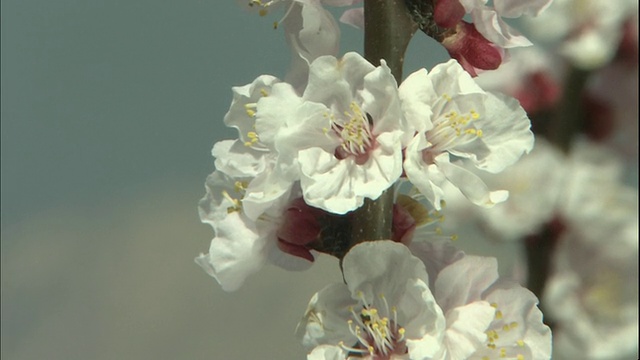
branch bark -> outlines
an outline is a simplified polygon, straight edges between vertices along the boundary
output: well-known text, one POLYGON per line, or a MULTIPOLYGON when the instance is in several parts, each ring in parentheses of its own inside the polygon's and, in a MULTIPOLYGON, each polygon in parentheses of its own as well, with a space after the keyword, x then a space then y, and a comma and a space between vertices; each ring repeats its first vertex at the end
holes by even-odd
MULTIPOLYGON (((365 16, 364 57, 374 65, 379 65, 381 58, 385 60, 398 84, 402 81, 402 76, 405 52, 412 37, 418 27, 412 20, 403 0, 365 0, 364 8, 365 16)), ((394 188, 393 186, 375 200, 365 199, 364 205, 353 213, 351 247, 358 243, 365 241, 391 239, 392 214, 394 195, 394 188)))

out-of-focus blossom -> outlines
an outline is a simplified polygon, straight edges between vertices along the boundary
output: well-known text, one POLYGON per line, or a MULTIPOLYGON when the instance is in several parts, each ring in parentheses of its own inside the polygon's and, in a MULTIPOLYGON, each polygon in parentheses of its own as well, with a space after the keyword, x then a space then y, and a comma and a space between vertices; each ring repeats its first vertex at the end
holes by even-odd
POLYGON ((562 66, 557 66, 557 59, 553 59, 550 54, 545 53, 536 47, 511 50, 509 61, 503 64, 496 70, 482 72, 476 79, 479 85, 487 91, 499 91, 517 99, 529 115, 542 111, 548 110, 557 104, 560 98, 562 89, 562 66))
MULTIPOLYGON (((537 139, 533 151, 515 164, 499 174, 483 174, 482 178, 489 186, 509 191, 509 197, 506 201, 499 204, 490 209, 477 209, 474 214, 479 217, 475 220, 496 239, 505 240, 519 240, 528 235, 536 233, 549 221, 555 212, 560 192, 564 189, 563 178, 564 155, 543 139, 537 139)), ((474 218, 467 215, 465 218, 474 218)))
POLYGON ((586 126, 585 132, 592 139, 603 143, 614 149, 628 162, 630 166, 637 165, 638 157, 638 121, 639 117, 638 106, 638 40, 637 31, 638 21, 637 18, 627 23, 626 37, 621 44, 618 51, 618 56, 611 63, 594 73, 585 90, 586 126))
MULTIPOLYGON (((498 175, 488 174, 481 174, 481 179, 490 186, 500 187, 509 191, 510 197, 505 202, 488 209, 479 208, 463 201, 450 202, 447 215, 453 223, 464 222, 468 224, 475 221, 478 229, 487 233, 495 240, 518 240, 537 233, 547 224, 556 223, 562 228, 574 226, 589 227, 591 232, 605 234, 608 228, 605 224, 624 223, 629 215, 637 217, 637 194, 623 184, 623 165, 612 151, 603 146, 584 140, 574 142, 570 155, 565 155, 542 139, 538 139, 534 150, 513 166, 498 175)), ((454 199, 454 194, 447 192, 445 197, 454 199)))
POLYGON ((513 282, 502 282, 498 280, 497 263, 495 258, 468 256, 446 267, 438 274, 435 286, 436 301, 443 311, 447 320, 446 340, 447 354, 446 359, 489 358, 536 359, 550 359, 551 351, 551 331, 542 321, 542 312, 537 308, 538 300, 530 291, 513 282))
POLYGON ((443 32, 440 41, 454 59, 458 60, 465 70, 474 77, 484 71, 497 69, 507 57, 506 49, 533 45, 529 40, 502 20, 502 17, 516 18, 526 14, 536 16, 548 6, 551 0, 523 1, 493 1, 493 7, 487 6, 487 0, 435 0, 433 12, 433 19, 438 26, 448 30, 443 32), (472 22, 462 21, 465 13, 471 14, 472 22))
MULTIPOLYGON (((502 18, 517 18, 523 15, 537 16, 551 4, 552 0, 536 0, 532 1, 518 0, 502 0, 493 2, 493 7, 487 6, 487 0, 459 0, 466 12, 471 14, 476 29, 490 41, 503 48, 509 48, 527 46, 532 45, 530 41, 516 30, 509 26, 502 18)), ((445 0, 448 1, 459 1, 457 0, 445 0)))
POLYGON ((638 200, 637 191, 630 188, 623 184, 622 179, 624 169, 623 163, 616 157, 615 153, 603 146, 587 141, 580 141, 575 143, 565 163, 562 183, 563 187, 558 202, 558 213, 570 228, 577 227, 586 229, 593 234, 592 238, 598 238, 596 234, 608 239, 610 230, 627 223, 629 218, 638 217, 638 200))
POLYGON ((548 9, 536 18, 525 19, 527 27, 532 37, 544 42, 552 43, 558 46, 560 53, 566 57, 577 67, 589 70, 600 67, 612 59, 623 36, 623 30, 625 21, 637 12, 638 0, 601 1, 597 0, 555 0, 548 9))
POLYGON ((409 144, 405 152, 404 170, 408 178, 438 210, 443 196, 442 185, 450 182, 474 203, 481 206, 491 206, 506 199, 508 194, 504 191, 490 191, 476 174, 450 161, 451 157, 467 159, 478 169, 494 173, 499 172, 519 159, 521 155, 530 151, 534 141, 527 116, 516 100, 497 94, 488 93, 481 89, 455 60, 438 65, 429 73, 423 69, 412 74, 399 86, 403 110, 408 122, 417 129, 417 134, 409 144))
MULTIPOLYGON (((547 283, 542 300, 547 316, 554 325, 554 359, 566 360, 579 358, 593 360, 629 359, 638 357, 638 220, 637 211, 629 213, 626 223, 615 222, 615 227, 608 226, 601 218, 598 222, 603 231, 592 232, 592 227, 570 227, 561 238, 553 258, 552 273, 547 283)), ((606 218, 607 214, 601 214, 606 218)))
POLYGON ((357 244, 346 256, 343 263, 346 284, 334 284, 314 295, 298 330, 305 346, 315 350, 312 355, 328 354, 328 346, 333 346, 332 358, 345 358, 349 355, 359 355, 365 358, 412 359, 463 359, 472 358, 549 359, 551 350, 551 332, 542 322, 542 315, 536 306, 537 300, 533 294, 514 283, 498 281, 496 259, 468 256, 452 261, 451 253, 438 251, 436 257, 446 254, 448 258, 440 261, 441 267, 432 268, 436 273, 427 275, 422 258, 431 261, 434 257, 430 247, 417 248, 413 256, 405 246, 387 241, 357 244), (431 290, 428 285, 431 275, 436 279, 431 290))
POLYGON ((298 96, 292 87, 285 83, 275 85, 272 93, 258 102, 256 130, 259 135, 273 140, 275 148, 280 157, 293 157, 299 166, 300 179, 305 201, 310 205, 338 214, 343 214, 362 205, 365 198, 375 199, 398 179, 402 171, 402 137, 405 133, 396 82, 384 61, 376 68, 357 53, 349 53, 340 59, 329 56, 319 58, 311 64, 308 84, 302 96, 298 96))

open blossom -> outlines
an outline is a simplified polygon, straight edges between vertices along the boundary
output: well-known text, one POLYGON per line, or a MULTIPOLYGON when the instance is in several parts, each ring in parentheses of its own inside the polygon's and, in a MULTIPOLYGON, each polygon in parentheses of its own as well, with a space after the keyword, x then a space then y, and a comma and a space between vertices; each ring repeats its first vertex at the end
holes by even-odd
POLYGON ((549 328, 542 323, 542 313, 537 307, 538 299, 531 292, 512 281, 499 279, 496 258, 465 255, 450 244, 423 239, 415 242, 410 246, 412 253, 423 261, 427 267, 432 282, 431 287, 437 302, 445 315, 447 326, 445 336, 446 352, 442 359, 494 359, 499 358, 520 359, 549 359, 551 354, 551 333, 549 328))
POLYGON ((261 75, 250 84, 232 88, 233 99, 229 109, 224 118, 224 124, 237 129, 239 137, 237 140, 226 140, 216 143, 213 148, 212 154, 215 158, 216 169, 231 177, 246 178, 248 182, 242 199, 243 211, 250 219, 255 220, 267 209, 276 203, 281 202, 288 194, 298 177, 296 168, 290 163, 278 157, 273 144, 260 137, 256 131, 257 102, 262 98, 269 95, 274 85, 280 83, 280 79, 267 75, 261 75))
MULTIPOLYGON (((208 253, 199 255, 195 260, 208 274, 215 278, 225 291, 236 291, 249 275, 258 271, 265 263, 270 262, 288 269, 304 269, 312 263, 300 259, 300 253, 287 252, 295 256, 290 256, 278 249, 279 237, 283 236, 290 240, 292 230, 291 225, 284 222, 288 204, 296 199, 296 192, 288 193, 288 202, 274 205, 254 221, 244 214, 241 203, 249 178, 231 178, 217 171, 207 177, 206 187, 207 193, 199 204, 199 211, 202 222, 210 224, 215 232, 215 236, 211 242, 208 253)), ((310 242, 318 235, 306 227, 296 232, 300 242, 304 236, 310 242)), ((309 254, 306 260, 313 260, 313 256, 309 254)))
POLYGON ((633 15, 637 13, 638 5, 637 0, 602 1, 598 0, 555 0, 547 10, 536 18, 527 19, 526 24, 531 36, 542 41, 551 42, 559 46, 559 51, 577 67, 589 70, 599 67, 611 60, 614 55, 623 34, 624 22, 633 15))
POLYGON ((406 246, 388 241, 360 243, 349 251, 343 261, 344 276, 346 284, 338 283, 330 285, 313 296, 304 318, 298 327, 298 333, 302 338, 304 345, 310 349, 324 344, 343 349, 345 353, 372 359, 376 358, 399 359, 432 359, 444 352, 443 344, 445 319, 428 286, 428 276, 422 262, 411 255, 406 246))
POLYGON ((475 204, 486 207, 505 200, 508 194, 504 191, 490 191, 476 174, 451 161, 452 157, 467 159, 478 169, 494 173, 499 172, 519 159, 522 154, 527 153, 532 149, 534 139, 530 127, 530 121, 515 99, 483 91, 455 60, 438 65, 429 73, 423 69, 411 74, 399 87, 403 111, 407 120, 418 132, 407 146, 405 153, 404 170, 409 179, 437 209, 443 196, 442 186, 449 182, 455 186, 475 204))
POLYGON ((288 164, 298 164, 301 185, 305 201, 309 204, 333 213, 342 214, 361 206, 365 198, 375 199, 398 179, 402 172, 403 122, 396 83, 384 61, 376 68, 357 53, 347 53, 341 60, 331 56, 320 57, 310 65, 309 82, 303 94, 299 96, 291 85, 284 83, 275 85, 270 95, 261 99, 257 104, 256 130, 259 138, 273 143, 279 158, 288 158, 288 164))
MULTIPOLYGON (((443 261, 438 274, 427 274, 423 261, 413 256, 405 246, 387 240, 358 244, 345 256, 343 264, 346 284, 334 284, 315 294, 297 331, 306 346, 313 350, 308 359, 344 359, 349 356, 373 359, 464 359, 472 358, 550 359, 551 335, 548 327, 542 324, 542 313, 536 308, 537 300, 533 294, 516 284, 498 281, 496 259, 467 256, 453 262, 443 261), (429 288, 429 276, 436 278, 434 288, 429 288)), ((432 257, 423 252, 427 248, 417 256, 432 257)))

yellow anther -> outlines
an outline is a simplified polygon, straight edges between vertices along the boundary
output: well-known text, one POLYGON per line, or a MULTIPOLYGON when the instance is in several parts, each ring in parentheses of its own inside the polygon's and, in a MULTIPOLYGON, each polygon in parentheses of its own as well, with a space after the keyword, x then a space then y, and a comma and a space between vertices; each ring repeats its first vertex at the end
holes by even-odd
POLYGON ((234 184, 234 190, 237 192, 241 192, 245 190, 247 188, 248 184, 245 182, 240 181, 236 181, 234 184))
POLYGON ((253 117, 257 114, 256 113, 255 111, 251 109, 247 109, 246 112, 249 117, 253 117))
POLYGON ((504 324, 506 325, 503 325, 502 329, 505 331, 509 331, 510 329, 509 325, 508 324, 504 324))
POLYGON ((485 356, 480 359, 482 360, 490 360, 490 358, 486 356, 485 356))
POLYGON ((276 21, 274 21, 273 24, 273 29, 278 29, 279 23, 276 21))
POLYGON ((506 356, 506 350, 505 348, 501 348, 500 351, 500 357, 505 358, 506 356))
POLYGON ((521 354, 517 354, 517 355, 516 359, 519 360, 523 360, 526 358, 521 354))
POLYGON ((518 323, 516 322, 511 322, 509 325, 511 329, 513 329, 517 327, 518 325, 518 323))
POLYGON ((522 339, 520 339, 516 341, 517 345, 520 347, 524 347, 525 343, 522 339))
POLYGON ((496 308, 498 307, 498 304, 496 303, 491 303, 490 306, 496 308))
POLYGON ((499 310, 497 310, 495 314, 495 319, 502 319, 503 317, 503 313, 499 310))
POLYGON ((268 93, 266 89, 262 88, 260 91, 260 93, 263 97, 267 97, 268 95, 268 93))
POLYGON ((476 132, 476 136, 478 137, 482 137, 483 135, 482 129, 481 131, 479 128, 476 132))
POLYGON ((398 330, 398 332, 400 335, 404 335, 406 330, 404 328, 400 327, 398 330))
POLYGON ((457 238, 459 238, 457 234, 454 234, 450 236, 451 241, 455 241, 459 239, 457 238))
POLYGON ((474 110, 470 110, 471 118, 474 119, 478 119, 480 116, 481 115, 474 110))
POLYGON ((443 94, 442 97, 447 101, 451 101, 451 97, 447 94, 443 94))
POLYGON ((438 235, 442 235, 442 228, 438 227, 435 228, 435 233, 438 235))
POLYGON ((262 17, 267 15, 268 13, 269 12, 265 9, 260 9, 258 13, 260 14, 258 15, 262 17))

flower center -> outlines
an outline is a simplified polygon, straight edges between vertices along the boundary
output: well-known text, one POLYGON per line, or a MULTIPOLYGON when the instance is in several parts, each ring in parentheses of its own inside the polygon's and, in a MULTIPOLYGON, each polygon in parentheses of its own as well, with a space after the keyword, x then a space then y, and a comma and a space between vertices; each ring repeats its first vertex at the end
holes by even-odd
POLYGON ((327 115, 331 122, 331 129, 341 138, 341 145, 336 148, 335 155, 338 159, 343 159, 349 156, 355 156, 357 164, 362 164, 368 160, 368 152, 374 147, 375 139, 371 129, 373 121, 369 114, 364 113, 360 107, 356 103, 352 101, 350 105, 350 111, 344 111, 345 121, 337 121, 335 117, 331 115, 327 115))
POLYGON ((234 193, 238 195, 238 197, 234 197, 225 190, 222 191, 222 196, 229 201, 232 205, 227 208, 227 213, 231 213, 242 210, 242 204, 241 200, 246 192, 246 189, 248 185, 245 181, 236 181, 234 184, 234 193))
MULTIPOLYGON (((483 136, 483 131, 475 127, 474 121, 480 118, 480 114, 472 109, 465 113, 461 113, 455 110, 451 110, 438 117, 434 122, 434 127, 426 133, 427 139, 433 145, 425 150, 432 153, 437 153, 451 148, 451 147, 463 145, 483 136)), ((451 98, 446 94, 442 96, 446 102, 450 102, 451 98)))
POLYGON ((353 347, 349 347, 342 343, 340 344, 343 349, 350 352, 350 356, 358 356, 369 355, 378 359, 388 359, 394 354, 405 354, 407 350, 405 342, 405 329, 399 326, 397 320, 397 311, 395 307, 389 308, 386 298, 382 293, 379 297, 381 307, 377 307, 373 304, 366 303, 362 292, 358 292, 359 304, 356 305, 349 308, 353 318, 347 321, 350 331, 359 341, 353 347), (363 308, 358 312, 355 311, 355 306, 363 308))
MULTIPOLYGON (((259 136, 255 130, 255 120, 257 112, 257 102, 245 103, 244 106, 245 112, 248 117, 254 121, 254 123, 250 130, 243 134, 242 138, 245 146, 254 148, 260 150, 266 149, 266 146, 260 142, 259 136)), ((260 94, 263 98, 268 96, 268 92, 265 88, 260 89, 260 94)))

